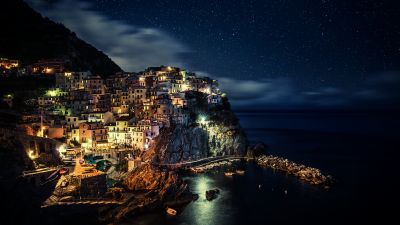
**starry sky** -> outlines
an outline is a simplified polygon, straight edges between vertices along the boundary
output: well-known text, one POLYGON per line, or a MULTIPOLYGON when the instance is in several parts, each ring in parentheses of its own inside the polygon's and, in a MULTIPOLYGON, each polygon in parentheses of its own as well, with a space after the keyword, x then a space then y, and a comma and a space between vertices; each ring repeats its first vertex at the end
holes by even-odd
POLYGON ((220 80, 222 88, 229 94, 235 107, 288 108, 326 107, 339 108, 357 107, 394 108, 400 100, 400 75, 400 7, 395 1, 301 0, 297 1, 281 0, 117 0, 28 0, 32 7, 55 21, 63 23, 80 37, 106 53, 126 71, 140 71, 148 66, 165 65, 176 65, 220 80))

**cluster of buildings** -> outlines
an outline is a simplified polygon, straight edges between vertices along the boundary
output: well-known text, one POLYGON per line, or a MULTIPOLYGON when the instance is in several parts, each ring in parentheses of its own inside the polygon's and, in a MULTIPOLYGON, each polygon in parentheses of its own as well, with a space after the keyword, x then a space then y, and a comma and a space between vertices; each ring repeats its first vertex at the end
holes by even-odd
POLYGON ((6 58, 0 58, 0 68, 4 69, 5 70, 9 70, 13 68, 18 68, 20 63, 18 60, 14 60, 6 58))
POLYGON ((200 92, 207 97, 206 104, 212 107, 221 104, 222 93, 218 90, 218 82, 207 77, 198 77, 193 73, 173 67, 163 66, 159 67, 151 67, 142 72, 136 73, 119 73, 104 79, 89 72, 59 72, 54 74, 56 83, 54 88, 47 90, 45 94, 37 99, 38 113, 30 115, 23 115, 23 122, 19 125, 27 134, 61 140, 69 147, 78 147, 90 152, 105 151, 109 149, 128 148, 140 153, 150 147, 163 128, 176 124, 186 126, 193 122, 190 117, 190 107, 197 104, 196 93, 200 92))
POLYGON ((66 71, 66 67, 70 61, 62 59, 43 59, 29 65, 23 66, 19 60, 13 59, 4 58, 0 58, 0 75, 4 76, 17 75, 15 76, 34 75, 42 74, 47 75, 53 75, 57 73, 61 73, 66 71))

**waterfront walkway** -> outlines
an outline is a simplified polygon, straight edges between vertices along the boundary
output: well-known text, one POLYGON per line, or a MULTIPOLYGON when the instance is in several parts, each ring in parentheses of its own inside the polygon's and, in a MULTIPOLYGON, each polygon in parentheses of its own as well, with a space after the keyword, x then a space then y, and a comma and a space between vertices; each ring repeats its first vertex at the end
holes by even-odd
POLYGON ((208 164, 215 163, 223 161, 227 161, 241 159, 249 159, 251 158, 240 156, 218 156, 216 157, 210 157, 197 160, 189 161, 174 163, 153 163, 154 166, 162 167, 170 169, 191 168, 204 166, 208 164))
POLYGON ((52 206, 71 205, 71 206, 76 205, 120 205, 124 203, 125 202, 114 200, 106 200, 96 199, 94 200, 89 200, 71 201, 64 201, 66 202, 60 201, 54 202, 51 204, 46 204, 41 206, 41 208, 44 208, 52 206))
POLYGON ((22 176, 25 177, 29 176, 33 176, 45 174, 54 172, 58 170, 60 168, 54 167, 45 167, 47 168, 42 168, 34 170, 24 171, 23 172, 22 176))

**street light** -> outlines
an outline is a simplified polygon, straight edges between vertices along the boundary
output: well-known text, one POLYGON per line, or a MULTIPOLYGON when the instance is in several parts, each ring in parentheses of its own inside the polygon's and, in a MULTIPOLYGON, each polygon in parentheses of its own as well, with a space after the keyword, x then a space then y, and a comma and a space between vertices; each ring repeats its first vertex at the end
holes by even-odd
POLYGON ((206 116, 201 116, 203 115, 199 116, 199 123, 201 124, 205 124, 207 119, 206 116))

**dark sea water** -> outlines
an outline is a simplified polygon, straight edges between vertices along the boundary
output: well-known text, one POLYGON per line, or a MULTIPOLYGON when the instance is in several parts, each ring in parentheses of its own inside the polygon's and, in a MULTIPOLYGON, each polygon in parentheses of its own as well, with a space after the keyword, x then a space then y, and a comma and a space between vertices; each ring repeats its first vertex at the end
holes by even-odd
POLYGON ((361 224, 375 221, 380 224, 386 224, 393 219, 396 221, 399 195, 398 174, 398 159, 400 147, 400 116, 394 113, 237 113, 251 142, 263 141, 268 144, 270 153, 288 158, 294 161, 318 168, 334 176, 337 181, 336 185, 327 190, 301 182, 295 178, 269 169, 263 169, 251 164, 244 164, 247 170, 244 176, 225 177, 222 173, 203 174, 187 177, 193 192, 201 194, 199 200, 188 205, 174 218, 168 217, 162 212, 145 214, 131 219, 125 224, 216 224, 220 225, 237 224, 347 224, 352 223, 361 224), (216 187, 222 191, 218 198, 210 202, 205 200, 204 191, 216 187), (262 188, 257 188, 260 183, 262 188))

